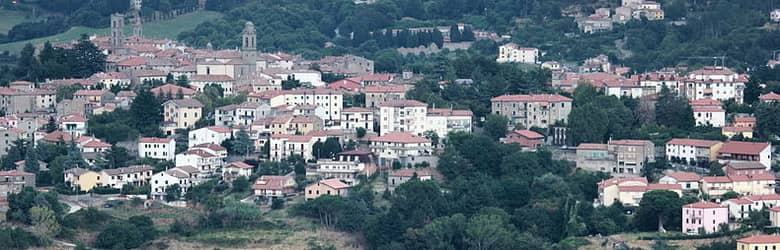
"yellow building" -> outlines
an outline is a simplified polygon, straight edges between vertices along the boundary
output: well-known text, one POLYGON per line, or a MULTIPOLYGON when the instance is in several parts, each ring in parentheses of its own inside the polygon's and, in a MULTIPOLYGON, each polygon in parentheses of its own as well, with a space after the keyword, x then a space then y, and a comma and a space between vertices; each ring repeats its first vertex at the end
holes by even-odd
POLYGON ((730 138, 739 134, 741 134, 743 138, 753 138, 753 128, 751 127, 743 127, 729 126, 725 126, 723 127, 722 128, 722 134, 727 137, 730 138))
POLYGON ((775 250, 780 249, 780 235, 756 235, 737 240, 737 250, 775 250))
POLYGON ((322 180, 314 184, 310 185, 305 188, 305 199, 309 200, 318 198, 323 195, 330 195, 346 197, 348 195, 348 191, 349 185, 344 183, 338 179, 329 179, 325 180, 322 180))
POLYGON ((196 122, 202 118, 202 110, 205 105, 194 99, 173 99, 175 100, 170 100, 162 104, 164 108, 164 123, 166 124, 165 131, 179 129, 194 128, 196 122))
POLYGON ((75 168, 64 171, 64 182, 72 187, 78 187, 80 191, 89 191, 96 187, 101 185, 101 178, 99 173, 81 168, 75 168))

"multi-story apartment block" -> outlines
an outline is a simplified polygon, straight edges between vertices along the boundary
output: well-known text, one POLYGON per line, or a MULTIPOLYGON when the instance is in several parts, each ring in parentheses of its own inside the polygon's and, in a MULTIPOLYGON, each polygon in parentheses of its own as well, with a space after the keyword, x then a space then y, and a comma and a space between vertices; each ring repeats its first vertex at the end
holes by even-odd
POLYGON ((144 137, 139 139, 138 148, 139 157, 166 160, 175 160, 175 154, 176 144, 174 139, 170 138, 160 138, 144 137))
POLYGON ((379 114, 380 135, 384 135, 393 132, 403 132, 412 133, 418 135, 422 135, 426 130, 426 126, 427 104, 418 101, 410 100, 398 100, 379 103, 378 106, 380 111, 379 114))
POLYGON ((317 175, 325 179, 336 178, 349 185, 356 185, 360 183, 361 178, 359 178, 360 175, 369 176, 373 175, 377 171, 376 162, 376 157, 371 151, 354 150, 340 153, 333 159, 321 159, 317 161, 317 168, 315 172, 317 175))
POLYGON ((598 197, 597 203, 604 206, 610 206, 619 201, 623 206, 638 206, 645 192, 656 190, 666 190, 674 192, 679 196, 682 196, 682 190, 680 184, 648 184, 646 177, 634 177, 630 178, 613 178, 602 181, 598 183, 598 197))
POLYGON ((509 43, 503 45, 499 47, 498 58, 495 60, 500 63, 518 63, 533 64, 537 64, 540 53, 537 48, 527 48, 521 47, 514 43, 509 43))
POLYGON ((728 207, 716 203, 704 201, 689 204, 682 206, 682 229, 683 233, 694 235, 701 233, 707 234, 719 232, 722 226, 728 224, 728 207))
POLYGON ((122 168, 110 169, 105 169, 100 172, 101 176, 101 185, 107 187, 121 189, 124 185, 128 185, 140 186, 151 181, 153 168, 148 165, 137 165, 122 168))
POLYGON ((536 127, 547 128, 551 125, 559 121, 565 123, 572 108, 572 99, 561 95, 541 94, 532 94, 528 95, 507 95, 496 97, 491 99, 492 107, 492 113, 507 117, 510 121, 510 125, 520 125, 526 128, 536 127))
POLYGON ((25 172, 21 170, 11 170, 9 171, 0 171, 0 196, 7 196, 7 195, 21 192, 25 187, 36 187, 36 175, 32 173, 25 172))
POLYGON ((193 186, 198 184, 203 179, 200 175, 200 171, 196 168, 192 166, 179 166, 165 171, 159 172, 153 175, 150 182, 151 184, 151 195, 153 199, 160 200, 164 200, 167 195, 166 189, 174 185, 178 185, 181 191, 181 195, 183 195, 193 186))
POLYGON ((372 139, 370 149, 378 158, 380 166, 390 166, 395 160, 402 164, 416 162, 418 157, 430 156, 432 152, 431 140, 406 132, 392 132, 372 139))
POLYGON ((442 138, 446 138, 450 132, 459 132, 472 133, 472 119, 473 113, 469 110, 438 109, 428 109, 425 124, 425 131, 432 131, 442 138))
POLYGON ((280 161, 297 154, 307 160, 314 159, 315 153, 317 152, 313 152, 313 147, 316 142, 320 141, 324 142, 327 138, 322 136, 303 135, 275 134, 270 137, 270 159, 276 161, 280 161))
POLYGON ((593 171, 599 171, 611 173, 612 175, 621 177, 626 176, 640 176, 646 162, 654 162, 655 152, 654 146, 651 141, 639 140, 614 140, 606 144, 589 144, 585 143, 581 144, 577 147, 577 167, 593 171))
POLYGON ((758 162, 765 166, 769 170, 771 167, 772 161, 771 144, 764 142, 752 142, 731 141, 724 143, 719 152, 718 159, 724 161, 747 161, 758 162))
POLYGON ((400 100, 404 100, 406 99, 405 95, 408 89, 405 85, 371 85, 365 87, 364 91, 365 95, 365 103, 367 108, 377 108, 380 103, 400 100))
POLYGON ((219 145, 226 140, 230 139, 232 134, 232 130, 226 127, 218 126, 211 126, 190 131, 188 135, 189 139, 188 143, 188 147, 192 147, 196 145, 207 144, 215 144, 219 145))
POLYGON ((666 159, 670 161, 669 162, 694 164, 702 166, 708 166, 709 162, 717 160, 718 153, 723 144, 723 143, 719 141, 692 139, 687 139, 675 138, 666 143, 665 150, 666 159))
POLYGON ((733 99, 738 103, 743 103, 743 94, 745 85, 748 80, 746 75, 738 74, 728 68, 720 67, 705 67, 702 69, 690 72, 684 82, 686 89, 686 94, 691 100, 708 99, 713 99, 723 101, 733 99))
POLYGON ((263 103, 257 103, 246 102, 236 105, 231 105, 220 107, 216 109, 214 118, 217 125, 230 127, 233 126, 242 126, 247 127, 251 126, 252 122, 258 119, 268 117, 272 112, 269 104, 263 103))
POLYGON ((369 132, 374 131, 374 114, 371 109, 354 107, 342 110, 341 128, 348 131, 353 131, 358 128, 362 128, 369 132))
POLYGON ((717 100, 709 99, 700 99, 689 102, 692 108, 695 121, 697 126, 704 126, 721 127, 726 125, 726 111, 722 107, 722 102, 717 100))
POLYGON ((180 129, 194 128, 196 122, 202 118, 202 110, 205 105, 194 99, 173 99, 162 104, 164 109, 164 129, 171 135, 173 130, 180 129))
POLYGON ((0 110, 3 110, 7 114, 14 114, 34 112, 38 110, 45 110, 50 111, 54 109, 57 103, 56 98, 56 91, 44 89, 28 89, 6 88, 0 88, 0 110))
POLYGON ((314 89, 303 89, 272 91, 267 91, 249 94, 248 99, 249 102, 260 102, 267 103, 272 107, 277 107, 283 105, 291 106, 308 105, 320 106, 324 109, 325 120, 326 124, 337 122, 341 117, 341 113, 343 101, 343 92, 339 90, 323 88, 316 88, 314 89))

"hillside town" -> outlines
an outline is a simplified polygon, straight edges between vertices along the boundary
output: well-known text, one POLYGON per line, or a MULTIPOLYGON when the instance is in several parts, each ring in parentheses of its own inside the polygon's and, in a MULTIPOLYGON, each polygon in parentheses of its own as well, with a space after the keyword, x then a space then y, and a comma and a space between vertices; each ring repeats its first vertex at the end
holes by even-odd
MULTIPOLYGON (((458 22, 451 25, 364 30, 369 39, 419 36, 409 48, 424 50, 434 47, 445 56, 410 53, 390 71, 386 62, 330 43, 322 46, 338 52, 326 55, 270 49, 265 44, 267 25, 242 19, 231 38, 237 46, 216 46, 204 38, 203 47, 180 39, 157 39, 144 34, 141 1, 134 0, 128 12, 112 13, 106 34, 86 34, 77 40, 25 47, 32 61, 44 70, 85 71, 84 77, 30 77, 41 72, 19 70, 25 75, 0 86, 0 225, 39 236, 47 242, 80 249, 125 249, 158 246, 163 224, 170 249, 200 249, 183 243, 204 234, 242 231, 270 235, 269 231, 303 227, 322 237, 338 238, 339 245, 326 248, 307 237, 307 249, 706 249, 775 250, 780 244, 780 160, 780 49, 754 67, 726 60, 727 56, 702 56, 703 64, 678 61, 633 69, 611 50, 576 60, 561 60, 555 46, 524 44, 511 36, 482 30, 485 25, 458 22), (86 63, 103 62, 91 69, 43 59, 56 56, 86 63), (137 229, 139 243, 117 236, 137 229), (407 62, 412 60, 431 60, 434 67, 407 62), (468 54, 489 48, 489 57, 468 54), (89 227, 91 219, 104 231, 89 227), (114 224, 100 224, 110 216, 114 224)), ((563 36, 592 36, 650 22, 679 26, 688 20, 669 16, 670 1, 621 0, 616 6, 607 4, 558 10, 576 33, 563 36)), ((258 247, 262 240, 229 242, 226 235, 199 241, 209 247, 258 247)), ((780 29, 780 8, 762 15, 765 29, 780 29)), ((357 40, 364 31, 351 26, 342 34, 335 30, 338 39, 357 40)), ((347 1, 356 6, 381 5, 382 1, 347 1)), ((361 46, 390 46, 369 40, 361 46)), ((207 1, 197 1, 197 8, 206 9, 207 1)), ((300 244, 277 249, 303 249, 300 244)))

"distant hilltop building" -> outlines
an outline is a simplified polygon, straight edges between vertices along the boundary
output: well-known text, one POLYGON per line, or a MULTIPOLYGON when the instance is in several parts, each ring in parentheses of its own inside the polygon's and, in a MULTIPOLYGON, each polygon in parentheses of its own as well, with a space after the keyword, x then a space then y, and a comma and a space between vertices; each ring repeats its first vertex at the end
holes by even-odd
POLYGON ((514 43, 509 43, 499 47, 499 53, 498 58, 495 60, 500 63, 516 63, 537 64, 540 53, 537 48, 529 48, 521 47, 514 43))
POLYGON ((780 9, 774 9, 770 14, 770 19, 774 22, 780 22, 780 9))

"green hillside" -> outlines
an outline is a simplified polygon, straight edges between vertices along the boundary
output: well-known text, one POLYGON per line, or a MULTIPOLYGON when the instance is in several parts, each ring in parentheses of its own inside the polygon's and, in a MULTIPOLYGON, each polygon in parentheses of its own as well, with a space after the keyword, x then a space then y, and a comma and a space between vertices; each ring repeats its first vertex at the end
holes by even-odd
POLYGON ((29 22, 36 21, 36 18, 27 18, 27 13, 20 11, 16 11, 4 9, 0 9, 0 33, 6 34, 12 27, 23 22, 29 22))
MULTIPOLYGON (((221 13, 209 11, 200 11, 179 16, 173 19, 150 23, 144 25, 144 36, 152 38, 166 38, 175 39, 179 33, 189 30, 201 23, 209 20, 213 20, 222 17, 221 13)), ((12 53, 18 53, 26 43, 32 43, 37 46, 41 45, 46 41, 50 41, 55 44, 75 40, 79 38, 82 34, 86 34, 109 35, 109 28, 98 29, 83 27, 73 27, 67 31, 56 35, 40 38, 4 44, 0 44, 0 51, 8 51, 12 53)), ((132 26, 126 23, 125 34, 132 34, 132 26)), ((0 25, 5 25, 1 21, 0 25)))

